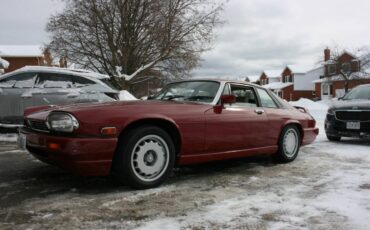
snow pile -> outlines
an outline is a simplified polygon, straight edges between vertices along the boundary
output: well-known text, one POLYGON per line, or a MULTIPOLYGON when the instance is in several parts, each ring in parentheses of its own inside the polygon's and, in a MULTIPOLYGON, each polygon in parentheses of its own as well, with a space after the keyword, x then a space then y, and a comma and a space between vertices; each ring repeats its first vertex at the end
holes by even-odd
POLYGON ((138 100, 138 99, 126 90, 123 90, 119 92, 119 100, 122 101, 127 101, 138 100))
POLYGON ((311 100, 304 98, 302 98, 297 101, 293 101, 289 102, 291 105, 295 106, 299 106, 304 108, 308 110, 311 115, 317 120, 321 120, 320 121, 325 119, 326 112, 329 106, 328 107, 329 102, 325 101, 321 101, 315 102, 311 100))
POLYGON ((289 86, 293 85, 293 83, 289 83, 277 82, 273 82, 265 85, 262 86, 265 88, 273 90, 277 90, 285 88, 289 86))
POLYGON ((9 62, 1 58, 0 59, 0 69, 7 69, 9 66, 10 65, 9 62))
POLYGON ((18 135, 13 133, 9 134, 0 134, 0 142, 16 142, 17 140, 18 135))

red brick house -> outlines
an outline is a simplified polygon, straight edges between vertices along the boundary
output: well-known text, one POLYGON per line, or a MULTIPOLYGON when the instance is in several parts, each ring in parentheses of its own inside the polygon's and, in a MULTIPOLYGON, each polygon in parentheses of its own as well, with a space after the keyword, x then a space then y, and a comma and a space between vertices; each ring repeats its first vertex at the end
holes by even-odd
POLYGON ((323 74, 320 79, 314 81, 315 85, 315 92, 320 98, 325 99, 329 99, 333 97, 340 97, 344 95, 345 91, 345 81, 341 75, 339 74, 340 70, 347 72, 352 72, 350 79, 348 82, 348 89, 352 89, 354 87, 358 85, 370 83, 370 74, 360 73, 361 69, 360 68, 361 64, 359 59, 354 55, 346 51, 345 51, 335 60, 331 59, 330 49, 326 48, 324 51, 324 57, 323 74))
POLYGON ((269 89, 285 100, 291 100, 291 96, 293 91, 293 84, 289 78, 285 79, 286 75, 285 73, 284 75, 284 71, 278 70, 268 70, 262 72, 260 78, 260 84, 264 87, 269 89))
POLYGON ((40 46, 36 46, 32 45, 33 46, 25 45, 0 45, 0 57, 10 63, 9 68, 5 69, 5 73, 10 72, 25 66, 28 65, 43 65, 44 63, 44 56, 43 51, 40 46))
POLYGON ((289 65, 285 67, 285 68, 282 74, 282 82, 293 82, 293 90, 290 96, 290 100, 296 101, 302 98, 314 99, 316 97, 315 84, 311 81, 317 80, 322 75, 323 69, 322 67, 319 67, 311 69, 305 66, 295 65, 289 65))

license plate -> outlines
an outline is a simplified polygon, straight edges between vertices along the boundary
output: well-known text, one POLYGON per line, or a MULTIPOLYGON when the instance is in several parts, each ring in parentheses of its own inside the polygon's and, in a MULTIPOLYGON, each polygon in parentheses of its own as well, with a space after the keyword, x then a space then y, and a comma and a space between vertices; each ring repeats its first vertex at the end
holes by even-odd
POLYGON ((18 145, 18 147, 23 150, 27 149, 26 148, 26 135, 21 133, 19 133, 18 140, 17 139, 18 145))
POLYGON ((348 122, 347 121, 346 126, 347 129, 358 130, 360 129, 360 122, 348 122))

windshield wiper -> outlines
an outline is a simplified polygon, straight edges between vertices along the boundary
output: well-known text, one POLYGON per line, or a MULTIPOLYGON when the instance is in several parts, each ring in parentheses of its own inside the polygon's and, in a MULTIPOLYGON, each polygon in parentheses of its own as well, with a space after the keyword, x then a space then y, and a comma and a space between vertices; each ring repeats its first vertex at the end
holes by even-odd
POLYGON ((209 96, 202 96, 199 95, 195 96, 191 96, 186 98, 186 100, 191 100, 189 101, 196 100, 203 100, 212 99, 215 97, 209 96))
POLYGON ((178 98, 184 98, 184 96, 182 95, 169 95, 161 98, 163 99, 161 100, 172 100, 178 98))

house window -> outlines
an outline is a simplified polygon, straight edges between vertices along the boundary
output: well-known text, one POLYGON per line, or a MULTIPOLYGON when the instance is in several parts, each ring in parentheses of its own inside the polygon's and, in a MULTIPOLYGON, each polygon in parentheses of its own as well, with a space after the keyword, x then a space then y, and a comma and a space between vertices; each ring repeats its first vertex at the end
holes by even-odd
POLYGON ((325 96, 329 95, 332 95, 332 85, 330 84, 323 84, 322 87, 322 95, 327 95, 325 96))
POLYGON ((352 72, 356 72, 360 71, 360 64, 358 60, 353 60, 351 63, 351 70, 352 72))
POLYGON ((328 74, 331 75, 335 74, 336 72, 336 65, 335 64, 332 64, 328 65, 328 74))
POLYGON ((283 92, 282 91, 278 91, 278 96, 281 98, 283 98, 283 92))
POLYGON ((350 63, 343 63, 342 66, 342 68, 341 68, 344 73, 349 73, 350 71, 350 63))

